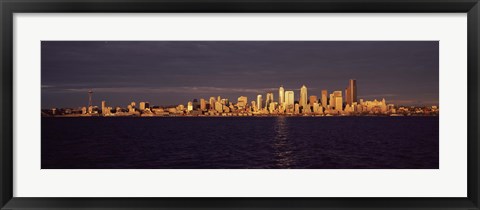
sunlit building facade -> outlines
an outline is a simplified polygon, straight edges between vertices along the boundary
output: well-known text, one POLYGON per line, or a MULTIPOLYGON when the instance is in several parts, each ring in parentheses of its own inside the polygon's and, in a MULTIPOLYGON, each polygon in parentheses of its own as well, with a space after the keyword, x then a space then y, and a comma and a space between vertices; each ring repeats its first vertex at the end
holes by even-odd
POLYGON ((355 102, 357 102, 357 93, 356 80, 350 78, 349 83, 345 91, 346 104, 352 105, 355 102))
POLYGON ((259 110, 262 110, 262 106, 263 102, 262 95, 257 95, 257 107, 258 105, 257 109, 259 110))
POLYGON ((314 106, 312 105, 317 102, 317 96, 313 95, 312 95, 310 96, 309 97, 309 102, 310 106, 314 106))
POLYGON ((265 105, 266 103, 265 107, 268 108, 270 104, 270 103, 274 102, 274 98, 273 93, 267 93, 266 96, 265 105))
POLYGON ((279 91, 279 103, 280 105, 284 105, 285 103, 285 91, 283 87, 284 86, 280 86, 279 91))
POLYGON ((321 104, 323 108, 326 108, 327 107, 327 103, 328 91, 326 90, 322 90, 321 93, 321 104))
POLYGON ((300 89, 300 95, 299 102, 299 106, 302 107, 307 105, 307 101, 308 99, 307 100, 308 95, 307 92, 307 88, 304 84, 300 89))

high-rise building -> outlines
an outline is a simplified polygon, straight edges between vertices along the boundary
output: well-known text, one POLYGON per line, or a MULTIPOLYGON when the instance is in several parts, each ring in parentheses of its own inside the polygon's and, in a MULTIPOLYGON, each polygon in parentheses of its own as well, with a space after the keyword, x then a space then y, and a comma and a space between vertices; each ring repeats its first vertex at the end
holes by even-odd
POLYGON ((342 91, 334 91, 333 93, 334 97, 335 109, 336 110, 340 111, 343 110, 343 104, 342 91))
POLYGON ((273 113, 275 111, 278 104, 277 102, 272 102, 269 104, 268 111, 269 109, 269 113, 273 113))
POLYGON ((105 112, 106 108, 106 101, 103 100, 101 103, 101 106, 102 114, 105 114, 106 110, 105 112))
POLYGON ((322 90, 321 93, 322 94, 321 97, 321 103, 322 107, 326 108, 327 106, 327 98, 328 94, 327 90, 322 90))
POLYGON ((356 80, 352 79, 351 78, 345 92, 347 93, 345 94, 346 100, 346 104, 352 105, 355 102, 357 102, 357 93, 356 80))
POLYGON ((317 96, 313 95, 309 96, 309 102, 310 106, 313 106, 315 102, 316 104, 317 100, 317 96))
POLYGON ((294 105, 294 91, 286 91, 285 94, 285 104, 288 109, 289 104, 290 105, 294 105))
POLYGON ((257 107, 258 105, 257 109, 260 110, 262 109, 263 99, 262 100, 262 95, 257 95, 257 107))
POLYGON ((279 91, 279 99, 278 103, 281 105, 284 105, 285 101, 285 95, 283 86, 280 86, 279 91))
POLYGON ((247 97, 245 96, 240 96, 237 101, 237 106, 239 109, 243 109, 246 108, 248 101, 247 97))
POLYGON ((215 108, 215 97, 210 97, 209 102, 210 107, 208 107, 212 110, 216 109, 215 108))
POLYGON ((258 108, 255 101, 251 101, 251 107, 252 111, 257 111, 258 109, 258 108))
POLYGON ((215 110, 220 113, 224 112, 223 111, 223 105, 220 101, 216 101, 215 104, 215 110))
POLYGON ((307 98, 308 96, 307 91, 307 87, 304 85, 303 85, 300 90, 299 106, 301 107, 306 106, 307 102, 307 98))
POLYGON ((265 107, 268 108, 270 104, 270 103, 274 102, 274 98, 273 93, 267 93, 265 103, 266 101, 265 105, 266 103, 265 107))
POLYGON ((206 100, 203 98, 201 98, 200 101, 200 109, 202 110, 206 110, 206 100))
POLYGON ((329 106, 332 110, 335 106, 335 97, 333 93, 332 92, 329 96, 329 106))

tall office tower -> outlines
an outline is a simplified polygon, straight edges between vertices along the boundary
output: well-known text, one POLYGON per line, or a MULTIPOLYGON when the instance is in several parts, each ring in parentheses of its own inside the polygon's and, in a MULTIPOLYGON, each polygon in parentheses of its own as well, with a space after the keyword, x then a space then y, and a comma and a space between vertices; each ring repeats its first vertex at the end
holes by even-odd
POLYGON ((268 111, 269 109, 269 113, 273 113, 275 111, 278 104, 277 102, 272 102, 269 104, 268 111))
POLYGON ((309 96, 309 103, 312 107, 314 104, 315 102, 316 104, 317 100, 317 96, 313 95, 309 96))
POLYGON ((357 93, 356 80, 352 79, 350 79, 347 87, 345 93, 346 91, 346 104, 352 105, 355 102, 357 102, 357 93))
POLYGON ((200 109, 202 110, 206 110, 206 100, 203 98, 201 98, 200 101, 200 109))
POLYGON ((335 106, 335 110, 342 111, 343 109, 343 101, 342 97, 335 97, 335 101, 336 105, 335 106))
POLYGON ((329 96, 329 107, 333 109, 335 106, 335 96, 332 92, 329 96))
POLYGON ((101 103, 101 106, 102 114, 105 114, 106 104, 107 103, 103 100, 101 103))
POLYGON ((257 108, 256 103, 255 101, 251 101, 251 110, 255 112, 258 110, 258 106, 257 108))
POLYGON ((237 103, 237 107, 240 109, 242 109, 246 108, 248 101, 247 97, 245 96, 242 96, 238 97, 237 103))
POLYGON ((283 86, 280 86, 279 91, 279 102, 278 100, 279 105, 284 105, 285 101, 285 95, 283 86))
POLYGON ((220 101, 216 101, 215 104, 215 110, 220 113, 224 112, 223 111, 223 105, 220 101))
POLYGON ((267 93, 266 98, 266 103, 265 107, 268 108, 270 104, 270 103, 274 102, 274 100, 273 93, 267 93))
POLYGON ((131 102, 131 104, 129 104, 133 107, 131 108, 134 108, 136 107, 136 103, 135 102, 131 102))
POLYGON ((342 109, 343 111, 343 106, 342 91, 335 91, 333 92, 334 98, 334 102, 332 103, 335 103, 335 110, 341 111, 342 109))
POLYGON ((262 104, 263 102, 262 95, 257 95, 257 107, 258 105, 257 109, 260 110, 262 109, 262 104))
POLYGON ((209 107, 211 110, 215 109, 215 97, 210 97, 209 101, 210 107, 209 107))
POLYGON ((217 98, 218 103, 219 102, 221 101, 221 97, 219 95, 217 98))
POLYGON ((328 94, 327 90, 322 90, 321 93, 321 103, 322 107, 326 108, 327 106, 327 100, 328 94))
POLYGON ((139 105, 139 109, 143 111, 144 109, 145 111, 146 106, 145 102, 140 102, 139 105))
POLYGON ((288 106, 293 105, 294 105, 294 91, 286 91, 285 94, 285 105, 288 109, 288 106))
POLYGON ((350 93, 349 87, 348 86, 345 90, 345 99, 346 105, 350 104, 348 103, 350 96, 349 97, 350 93))
POLYGON ((313 112, 317 114, 319 113, 319 109, 321 108, 318 103, 314 103, 313 106, 313 112))
POLYGON ((303 107, 307 105, 307 99, 308 101, 307 97, 308 97, 307 91, 307 87, 304 85, 303 85, 300 90, 300 94, 299 105, 301 107, 303 107))

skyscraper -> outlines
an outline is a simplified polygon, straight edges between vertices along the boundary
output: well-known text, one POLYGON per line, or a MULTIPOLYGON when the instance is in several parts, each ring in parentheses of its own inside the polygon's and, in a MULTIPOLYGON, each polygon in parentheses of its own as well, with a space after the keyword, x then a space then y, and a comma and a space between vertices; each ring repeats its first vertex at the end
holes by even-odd
POLYGON ((206 110, 206 100, 203 98, 201 98, 200 101, 200 109, 202 110, 206 110))
POLYGON ((315 102, 316 104, 317 100, 317 96, 313 95, 309 96, 309 102, 310 106, 313 106, 315 102))
POLYGON ((210 107, 208 107, 212 110, 216 109, 215 108, 215 97, 210 97, 209 102, 210 107))
POLYGON ((274 102, 274 100, 273 93, 267 93, 266 98, 266 103, 265 107, 268 108, 270 104, 270 103, 274 102))
POLYGON ((335 106, 335 96, 332 92, 329 96, 329 105, 330 109, 333 109, 335 106))
POLYGON ((333 92, 334 98, 333 104, 334 102, 335 104, 335 110, 341 111, 342 109, 343 111, 343 106, 342 91, 335 91, 333 92))
POLYGON ((223 111, 223 105, 220 101, 216 101, 215 104, 215 110, 220 113, 224 112, 223 111))
POLYGON ((307 98, 308 96, 307 91, 307 87, 304 85, 303 85, 300 90, 300 94, 299 105, 302 107, 306 106, 307 102, 307 98))
POLYGON ((327 106, 327 98, 328 94, 327 90, 322 90, 321 93, 321 104, 325 109, 327 106))
POLYGON ((257 95, 257 102, 258 110, 261 110, 262 108, 263 98, 262 100, 262 95, 257 95))
POLYGON ((285 104, 287 108, 290 105, 294 105, 294 91, 286 91, 285 94, 285 104))
POLYGON ((237 106, 239 109, 243 109, 247 106, 248 100, 246 96, 240 96, 237 101, 237 106))
POLYGON ((105 112, 106 107, 106 103, 107 102, 103 101, 102 100, 101 105, 102 114, 105 114, 106 110, 105 112))
POLYGON ((346 104, 352 105, 355 102, 357 102, 357 93, 356 80, 350 78, 349 83, 346 89, 346 96, 345 94, 346 100, 346 104))
POLYGON ((280 86, 279 91, 279 101, 278 101, 280 105, 284 105, 285 101, 285 95, 283 86, 280 86))

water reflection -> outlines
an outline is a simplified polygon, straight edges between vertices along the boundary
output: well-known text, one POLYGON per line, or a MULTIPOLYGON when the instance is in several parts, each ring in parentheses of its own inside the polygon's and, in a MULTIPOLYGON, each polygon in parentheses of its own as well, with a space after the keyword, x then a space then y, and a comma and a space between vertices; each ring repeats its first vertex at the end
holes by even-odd
POLYGON ((274 128, 275 135, 274 138, 274 142, 273 146, 275 151, 275 158, 276 162, 275 167, 278 168, 290 168, 294 166, 294 158, 293 149, 291 143, 288 138, 289 130, 287 123, 287 118, 282 116, 278 116, 280 117, 276 117, 276 122, 274 128))

